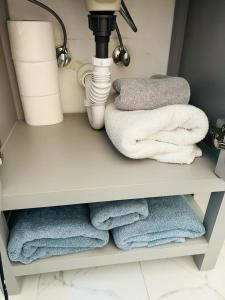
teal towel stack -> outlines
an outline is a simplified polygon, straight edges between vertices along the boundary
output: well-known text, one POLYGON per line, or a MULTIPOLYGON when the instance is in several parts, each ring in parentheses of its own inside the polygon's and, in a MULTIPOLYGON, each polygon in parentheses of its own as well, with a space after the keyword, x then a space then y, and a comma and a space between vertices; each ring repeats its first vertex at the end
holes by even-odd
POLYGON ((205 234, 205 229, 203 225, 183 196, 176 196, 172 197, 168 197, 152 198, 148 200, 149 215, 146 219, 127 225, 115 228, 111 231, 115 243, 117 247, 123 250, 128 250, 140 247, 149 247, 156 246, 172 242, 184 242, 186 238, 196 238, 205 234))
POLYGON ((97 248, 104 247, 109 241, 109 229, 117 247, 123 250, 128 250, 140 247, 149 247, 156 246, 172 242, 184 242, 186 238, 196 238, 204 235, 205 229, 203 225, 183 196, 174 196, 170 197, 166 197, 143 199, 137 199, 97 203, 57 207, 30 209, 15 212, 11 218, 10 227, 10 232, 8 246, 8 255, 11 261, 28 264, 35 260, 52 256, 70 254, 97 248))
POLYGON ((29 210, 19 211, 12 216, 12 222, 10 226, 10 234, 8 246, 8 254, 11 261, 19 262, 27 264, 37 259, 58 255, 70 254, 88 250, 105 246, 108 243, 109 235, 108 231, 97 230, 90 222, 89 211, 88 205, 74 205, 72 206, 54 207, 33 209, 29 210))
POLYGON ((149 214, 147 200, 145 199, 131 199, 133 200, 112 201, 106 202, 102 202, 89 204, 90 210, 90 216, 92 224, 98 229, 103 230, 109 230, 121 226, 133 223, 143 219, 147 218, 148 214, 149 214))

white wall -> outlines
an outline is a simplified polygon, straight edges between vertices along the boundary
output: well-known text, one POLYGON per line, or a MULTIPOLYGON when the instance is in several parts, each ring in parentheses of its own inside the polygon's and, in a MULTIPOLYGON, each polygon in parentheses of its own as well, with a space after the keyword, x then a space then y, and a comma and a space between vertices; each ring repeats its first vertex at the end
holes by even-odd
MULTIPOLYGON (((128 48, 131 54, 132 59, 131 64, 128 68, 124 68, 113 65, 113 78, 124 77, 148 77, 153 74, 160 73, 165 74, 167 69, 173 18, 175 0, 127 0, 126 3, 135 21, 138 28, 138 33, 133 33, 119 14, 118 19, 118 23, 124 39, 124 43, 128 48)), ((64 21, 67 28, 69 41, 69 47, 75 61, 83 63, 90 62, 90 59, 94 54, 95 47, 92 34, 88 28, 87 13, 85 6, 84 0, 42 0, 42 2, 48 5, 56 11, 64 21)), ((78 84, 76 78, 76 72, 67 68, 60 71, 60 82, 62 99, 64 112, 78 112, 83 111, 82 101, 84 96, 82 88, 78 84)), ((57 23, 48 13, 25 0, 8 0, 10 16, 11 20, 50 20, 54 21, 56 30, 57 43, 62 42, 61 30, 57 23)), ((112 39, 110 45, 110 53, 114 48, 118 43, 116 36, 113 32, 112 39)))

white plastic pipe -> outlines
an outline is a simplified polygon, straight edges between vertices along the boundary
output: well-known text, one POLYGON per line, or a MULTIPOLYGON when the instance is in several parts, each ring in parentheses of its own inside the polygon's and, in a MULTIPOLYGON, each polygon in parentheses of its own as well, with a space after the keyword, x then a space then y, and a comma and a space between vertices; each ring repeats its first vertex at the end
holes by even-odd
POLYGON ((93 70, 91 74, 87 73, 84 79, 84 83, 86 91, 85 105, 87 109, 88 118, 91 126, 98 131, 104 127, 105 107, 110 92, 111 86, 111 78, 110 67, 112 64, 112 58, 103 59, 97 58, 92 58, 93 70))

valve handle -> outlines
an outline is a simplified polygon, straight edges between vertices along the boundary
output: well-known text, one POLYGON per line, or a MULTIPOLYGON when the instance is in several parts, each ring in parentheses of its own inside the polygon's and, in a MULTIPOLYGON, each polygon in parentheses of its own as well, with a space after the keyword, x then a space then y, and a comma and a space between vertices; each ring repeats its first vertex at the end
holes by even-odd
POLYGON ((210 128, 209 132, 212 137, 215 148, 221 150, 225 150, 225 141, 224 143, 225 137, 225 125, 224 125, 220 128, 219 128, 215 126, 211 125, 210 128))
POLYGON ((137 28, 128 10, 124 1, 122 0, 121 3, 120 13, 123 17, 130 27, 134 32, 137 32, 137 28))

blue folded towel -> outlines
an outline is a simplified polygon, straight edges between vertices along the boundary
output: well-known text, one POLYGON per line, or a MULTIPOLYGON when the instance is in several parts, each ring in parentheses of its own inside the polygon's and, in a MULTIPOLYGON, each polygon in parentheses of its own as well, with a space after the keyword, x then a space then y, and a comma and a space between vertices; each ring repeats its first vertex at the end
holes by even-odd
POLYGON ((106 231, 101 231, 94 228, 90 222, 88 205, 75 205, 71 206, 44 208, 20 211, 16 212, 12 219, 12 223, 10 226, 10 236, 8 244, 8 254, 11 261, 16 261, 27 264, 37 259, 44 258, 56 255, 61 255, 75 253, 98 247, 103 247, 108 243, 109 237, 109 233, 106 231))
POLYGON ((204 235, 205 229, 203 225, 193 211, 183 196, 177 196, 171 197, 152 198, 148 200, 149 214, 148 218, 144 220, 136 222, 136 223, 112 229, 113 238, 117 247, 123 250, 128 250, 139 247, 150 247, 172 242, 184 242, 186 238, 195 238, 204 235))
POLYGON ((96 203, 89 204, 90 210, 90 216, 92 224, 98 229, 104 230, 108 230, 117 227, 133 223, 140 220, 144 219, 149 215, 147 200, 145 199, 131 199, 133 200, 112 201, 108 202, 96 203))

